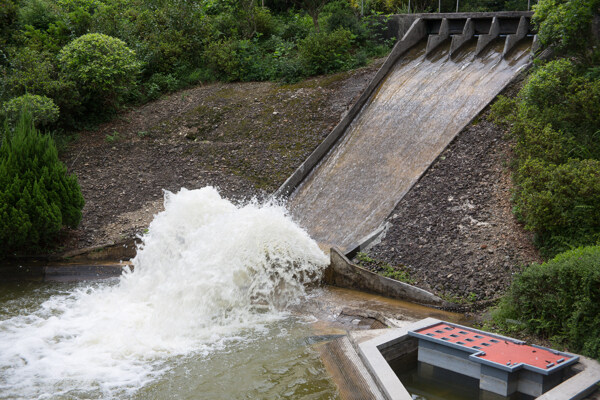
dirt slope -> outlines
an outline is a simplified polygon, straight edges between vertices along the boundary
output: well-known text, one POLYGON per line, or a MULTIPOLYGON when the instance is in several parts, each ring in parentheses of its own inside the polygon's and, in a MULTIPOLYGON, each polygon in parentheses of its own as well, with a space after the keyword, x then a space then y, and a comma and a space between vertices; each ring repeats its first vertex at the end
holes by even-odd
POLYGON ((222 196, 238 200, 272 193, 294 171, 333 128, 366 87, 381 64, 381 60, 367 67, 351 72, 311 79, 295 85, 283 86, 268 82, 254 83, 212 84, 181 91, 126 113, 93 131, 83 131, 62 158, 69 170, 77 174, 86 201, 81 224, 78 230, 67 235, 66 248, 78 248, 99 245, 128 238, 143 231, 162 206, 163 189, 177 192, 181 187, 193 189, 210 185, 220 188, 222 196))

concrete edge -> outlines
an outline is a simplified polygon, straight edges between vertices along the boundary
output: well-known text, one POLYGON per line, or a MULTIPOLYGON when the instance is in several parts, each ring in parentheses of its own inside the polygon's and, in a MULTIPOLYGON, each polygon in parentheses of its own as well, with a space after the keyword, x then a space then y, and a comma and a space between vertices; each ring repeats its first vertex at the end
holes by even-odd
POLYGON ((382 354, 381 349, 392 346, 401 341, 409 338, 408 331, 419 329, 442 321, 432 318, 427 318, 404 327, 391 330, 370 340, 360 343, 353 343, 360 357, 375 381, 388 400, 409 400, 413 398, 410 395, 382 354))
POLYGON ((473 20, 470 18, 468 18, 465 23, 462 34, 456 35, 452 35, 451 44, 449 53, 449 57, 450 57, 467 42, 473 38, 475 31, 473 20))
POLYGON ((427 291, 409 284, 391 279, 380 275, 363 268, 353 263, 340 251, 336 248, 332 248, 330 252, 330 265, 324 276, 325 283, 335 286, 360 290, 377 294, 391 298, 405 300, 424 305, 435 306, 445 306, 444 300, 427 291))
POLYGON ((477 57, 487 46, 490 43, 499 36, 500 32, 500 25, 498 17, 494 17, 488 34, 479 35, 474 56, 477 57))
POLYGON ((284 197, 290 195, 310 173, 317 165, 335 146, 344 135, 351 123, 367 103, 371 96, 376 90, 400 57, 413 46, 426 36, 426 31, 424 22, 420 19, 416 19, 402 39, 398 41, 390 53, 388 57, 366 89, 348 112, 325 139, 292 174, 274 194, 275 197, 284 197))
MULTIPOLYGON (((502 92, 506 88, 522 77, 521 76, 529 70, 533 64, 532 60, 524 66, 524 67, 516 76, 501 89, 498 92, 490 102, 484 105, 474 114, 473 118, 466 123, 456 134, 448 144, 436 157, 415 181, 413 185, 407 190, 404 196, 396 201, 391 213, 386 217, 381 226, 368 235, 363 238, 362 241, 351 246, 349 251, 345 254, 351 255, 366 248, 371 243, 385 230, 384 227, 393 213, 395 209, 402 199, 405 196, 410 192, 415 185, 419 183, 421 179, 425 176, 431 167, 437 162, 440 155, 453 143, 463 130, 479 117, 484 110, 491 105, 502 92)), ((446 304, 451 308, 456 305, 446 304)), ((534 59, 532 55, 530 59, 534 59)))
POLYGON ((353 244, 346 249, 344 255, 349 259, 353 258, 358 252, 365 251, 383 235, 387 230, 390 224, 384 224, 365 236, 359 240, 357 244, 353 244))
POLYGON ((449 37, 449 24, 447 18, 443 18, 440 27, 438 35, 433 34, 429 34, 427 43, 425 55, 427 56, 449 37))
POLYGON ((527 17, 531 17, 535 14, 533 11, 499 11, 495 12, 491 11, 492 12, 462 12, 440 13, 426 13, 404 14, 394 14, 390 16, 391 18, 404 17, 411 17, 425 19, 438 19, 442 18, 455 19, 480 18, 490 18, 494 17, 505 18, 517 18, 522 16, 527 17))
MULTIPOLYGON (((507 35, 503 51, 502 57, 505 58, 508 54, 520 40, 524 39, 529 31, 530 25, 529 21, 525 17, 521 17, 519 23, 516 34, 507 35)), ((533 50, 533 43, 532 48, 533 50)))
MULTIPOLYGON (((397 376, 383 356, 381 350, 406 340, 410 337, 408 332, 424 328, 442 322, 434 318, 426 318, 401 328, 391 329, 376 337, 361 343, 352 342, 360 357, 382 392, 386 395, 389 400, 407 400, 411 398, 397 376)), ((578 365, 583 370, 535 399, 538 400, 581 400, 598 389, 600 382, 600 362, 580 355, 572 354, 580 358, 578 365)), ((493 334, 499 337, 505 336, 493 334)), ((452 325, 461 326, 456 324, 452 325)))
POLYGON ((137 249, 137 245, 140 241, 134 237, 117 242, 110 242, 95 246, 72 250, 57 254, 51 255, 48 259, 52 262, 64 260, 70 261, 79 260, 83 262, 98 261, 113 261, 117 259, 122 260, 129 260, 136 256, 137 249))
POLYGON ((584 398, 599 388, 597 386, 600 382, 600 362, 583 356, 579 356, 579 364, 584 370, 547 392, 537 398, 537 400, 579 400, 584 398))

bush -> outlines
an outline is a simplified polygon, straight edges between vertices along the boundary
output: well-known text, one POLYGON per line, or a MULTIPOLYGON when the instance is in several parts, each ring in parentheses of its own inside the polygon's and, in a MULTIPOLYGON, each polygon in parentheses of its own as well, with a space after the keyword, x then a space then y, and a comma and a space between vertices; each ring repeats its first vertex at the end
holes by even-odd
POLYGON ((577 352, 595 358, 600 358, 600 246, 583 247, 560 254, 550 261, 541 265, 533 264, 515 277, 509 290, 493 313, 494 320, 503 330, 514 331, 522 330, 549 338, 555 345, 567 347, 569 351, 577 352), (519 320, 523 325, 512 324, 511 320, 519 320))
POLYGON ((103 105, 116 108, 119 104, 121 96, 136 85, 136 81, 141 67, 135 56, 135 52, 128 48, 123 41, 103 34, 94 33, 84 35, 74 40, 61 50, 58 57, 63 72, 70 78, 78 84, 88 103, 99 100, 103 105))
POLYGON ((542 44, 546 46, 553 45, 559 50, 565 52, 585 52, 590 44, 592 21, 595 13, 597 13, 600 6, 600 0, 540 0, 533 8, 535 12, 532 21, 538 30, 538 36, 542 44))
POLYGON ((282 39, 293 42, 306 38, 309 34, 312 28, 313 24, 311 18, 307 15, 293 14, 289 19, 283 28, 281 35, 282 39))
POLYGON ((354 36, 351 32, 345 29, 341 29, 330 33, 314 33, 299 42, 298 47, 301 59, 307 71, 310 75, 322 74, 335 72, 348 67, 352 60, 352 56, 350 52, 353 44, 354 36))
POLYGON ((579 160, 573 159, 560 165, 548 164, 533 158, 523 163, 517 172, 516 179, 519 185, 514 198, 516 211, 526 224, 526 228, 535 232, 542 251, 548 255, 554 255, 558 252, 580 245, 596 244, 600 238, 600 162, 596 160, 579 160))
POLYGON ((565 59, 558 59, 536 68, 514 100, 501 97, 492 107, 492 119, 510 126, 515 137, 516 170, 513 176, 516 188, 514 198, 516 215, 526 224, 526 228, 535 232, 536 241, 543 255, 550 256, 575 247, 597 243, 600 235, 600 80, 595 79, 594 70, 565 59))
POLYGON ((241 64, 238 55, 238 46, 239 44, 237 40, 219 40, 209 44, 205 52, 205 59, 209 67, 216 75, 221 77, 227 81, 232 81, 239 80, 241 76, 240 71, 241 64))
POLYGON ((156 73, 149 79, 145 86, 147 90, 147 95, 149 99, 157 99, 161 93, 166 92, 171 92, 177 90, 181 85, 179 81, 171 74, 164 74, 156 73))
POLYGON ((54 1, 46 0, 26 0, 18 11, 18 20, 21 25, 29 25, 37 29, 47 29, 51 24, 55 23, 58 19, 59 12, 54 1))
POLYGON ((66 175, 66 167, 60 162, 53 140, 47 135, 43 135, 34 127, 30 116, 22 116, 13 132, 9 132, 7 127, 4 132, 5 139, 0 148, 0 258, 16 251, 39 250, 51 244, 63 225, 76 227, 80 221, 84 201, 75 175, 66 175))
POLYGON ((60 110, 61 124, 73 125, 80 110, 80 96, 75 83, 60 74, 53 62, 53 57, 50 53, 40 52, 27 48, 23 48, 18 51, 11 53, 10 58, 12 66, 6 77, 7 91, 6 95, 8 99, 30 93, 51 98, 60 110))
POLYGON ((59 114, 59 109, 50 98, 44 96, 28 94, 12 99, 4 104, 2 111, 3 116, 8 120, 9 124, 15 125, 19 118, 24 109, 31 114, 33 123, 39 126, 46 126, 52 124, 58 120, 59 114))

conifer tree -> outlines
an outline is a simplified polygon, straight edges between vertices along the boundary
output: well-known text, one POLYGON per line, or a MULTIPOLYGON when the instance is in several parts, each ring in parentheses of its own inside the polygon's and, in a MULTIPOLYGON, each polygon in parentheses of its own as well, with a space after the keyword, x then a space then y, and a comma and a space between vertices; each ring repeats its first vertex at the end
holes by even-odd
POLYGON ((67 175, 66 167, 59 159, 54 142, 50 136, 40 133, 34 126, 30 115, 24 112, 13 132, 5 125, 0 150, 0 258, 16 251, 29 251, 42 249, 50 245, 63 226, 76 227, 81 219, 84 200, 75 175, 67 175))

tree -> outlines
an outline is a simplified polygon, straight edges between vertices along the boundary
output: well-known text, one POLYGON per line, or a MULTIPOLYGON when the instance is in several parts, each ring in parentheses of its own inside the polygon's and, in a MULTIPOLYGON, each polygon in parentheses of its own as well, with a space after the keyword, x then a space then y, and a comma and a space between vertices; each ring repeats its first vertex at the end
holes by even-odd
POLYGON ((115 107, 119 105, 122 95, 135 86, 142 65, 137 61, 135 52, 127 47, 125 43, 119 39, 103 34, 93 33, 84 35, 72 41, 61 50, 58 57, 63 72, 72 80, 78 84, 88 103, 100 101, 103 105, 115 107))
POLYGON ((311 17, 313 21, 315 29, 318 34, 320 32, 320 28, 318 20, 318 17, 323 8, 331 0, 294 0, 295 4, 305 10, 311 17))
POLYGON ((76 227, 81 219, 84 200, 75 175, 67 175, 66 168, 58 158, 58 153, 51 137, 40 133, 34 126, 30 114, 22 115, 13 133, 5 126, 0 151, 0 258, 14 251, 39 250, 51 245, 62 226, 76 227))
POLYGON ((559 51, 570 53, 579 53, 584 55, 592 44, 592 35, 591 30, 594 14, 597 14, 600 7, 600 0, 539 0, 538 4, 533 7, 535 13, 532 20, 533 24, 537 27, 539 38, 544 46, 554 45, 559 51))

